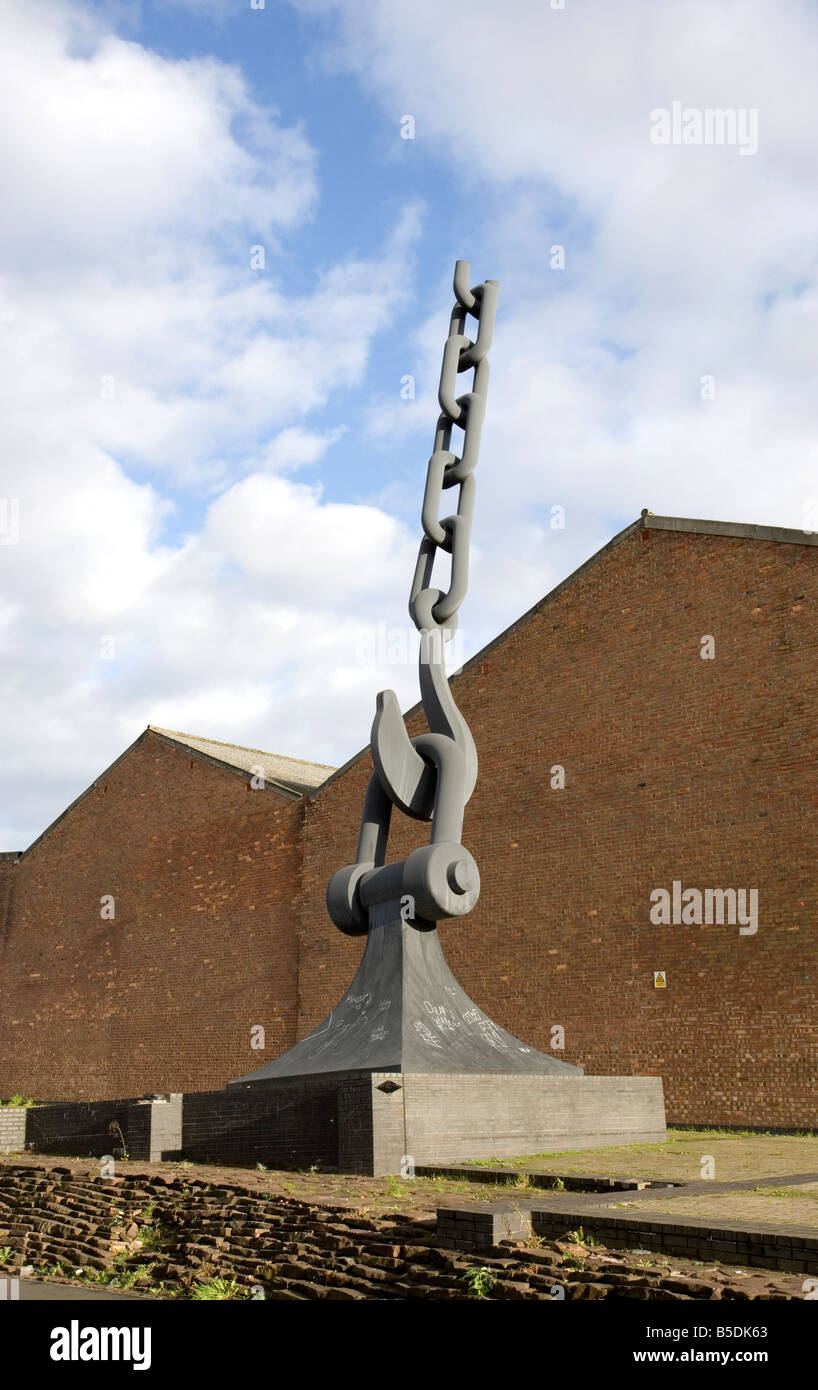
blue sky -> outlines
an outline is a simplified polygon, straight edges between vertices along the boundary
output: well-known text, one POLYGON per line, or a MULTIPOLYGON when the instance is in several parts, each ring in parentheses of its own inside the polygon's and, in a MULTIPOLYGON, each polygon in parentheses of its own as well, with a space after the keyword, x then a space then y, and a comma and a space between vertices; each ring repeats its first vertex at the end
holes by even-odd
POLYGON ((407 608, 455 258, 470 259, 475 280, 499 279, 500 298, 478 484, 470 591, 461 613, 461 659, 479 650, 647 506, 657 513, 818 528, 818 149, 813 122, 818 13, 806 0, 686 0, 570 1, 422 0, 271 0, 259 11, 246 0, 0 0, 0 171, 7 209, 0 235, 2 282, 0 498, 17 509, 0 545, 1 848, 24 848, 148 723, 336 764, 366 743, 377 691, 389 685, 407 707, 418 693, 413 661, 384 660, 389 634, 411 632, 407 608), (730 111, 753 124, 755 141, 657 143, 655 117, 680 101, 687 112, 730 111), (401 116, 414 117, 415 139, 401 140, 401 116), (415 399, 400 397, 405 374, 415 377, 415 399), (266 250, 263 271, 249 263, 256 245, 266 250), (552 507, 564 508, 565 528, 551 527, 552 507))
MULTIPOLYGON (((401 138, 401 109, 387 110, 349 74, 339 70, 331 55, 339 27, 331 14, 324 23, 279 0, 270 0, 263 10, 250 10, 249 1, 225 5, 149 4, 131 15, 129 29, 135 39, 173 61, 215 55, 241 70, 257 103, 276 108, 286 123, 299 123, 316 153, 320 204, 264 272, 299 292, 308 293, 318 273, 346 257, 363 260, 377 255, 407 204, 416 208, 422 230, 403 266, 404 294, 396 304, 387 329, 377 335, 362 386, 310 414, 315 428, 334 429, 342 412, 344 430, 320 474, 326 498, 364 500, 380 495, 386 483, 406 482, 406 495, 399 494, 408 524, 417 510, 417 490, 425 461, 414 442, 367 437, 366 420, 374 398, 391 395, 405 373, 418 369, 410 339, 418 324, 418 289, 450 280, 452 266, 465 247, 476 256, 482 239, 482 216, 474 214, 479 182, 466 198, 457 190, 447 152, 431 142, 401 138)), ((188 519, 199 521, 203 498, 178 495, 178 511, 167 520, 168 536, 180 535, 188 519)), ((441 347, 448 306, 446 293, 438 296, 441 347)), ((244 256, 252 226, 233 248, 244 256)), ((305 465, 301 476, 315 475, 317 470, 305 465)))

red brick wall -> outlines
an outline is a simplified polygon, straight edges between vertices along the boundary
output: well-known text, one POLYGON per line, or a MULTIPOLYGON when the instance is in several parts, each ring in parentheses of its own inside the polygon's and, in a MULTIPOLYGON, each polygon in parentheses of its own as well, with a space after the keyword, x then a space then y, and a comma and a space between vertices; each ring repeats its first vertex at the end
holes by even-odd
MULTIPOLYGON (((592 1072, 663 1075, 669 1118, 687 1123, 815 1126, 818 1121, 816 921, 818 917, 816 747, 818 696, 818 547, 653 530, 634 533, 563 589, 454 682, 455 696, 474 733, 481 762, 477 790, 467 809, 464 836, 482 871, 482 897, 470 918, 441 927, 447 958, 464 987, 498 1023, 545 1050, 553 1023, 566 1029, 565 1057, 592 1072), (739 936, 738 926, 652 926, 649 893, 675 880, 687 887, 758 888, 760 924, 756 936, 739 936), (565 790, 550 789, 549 768, 558 762, 567 770, 565 790), (700 659, 700 637, 716 637, 716 660, 700 659), (667 990, 654 989, 653 970, 667 970, 667 990)), ((299 1037, 316 1025, 348 985, 363 947, 331 928, 322 902, 332 870, 352 860, 363 792, 371 765, 367 756, 317 795, 307 814, 302 908, 299 1037)), ((395 815, 391 858, 429 834, 395 815)))
POLYGON ((282 1051, 294 1041, 297 967, 294 904, 299 882, 301 807, 270 790, 249 790, 245 778, 182 752, 150 732, 14 867, 14 914, 4 942, 0 932, 0 1097, 19 1091, 43 1099, 103 1099, 159 1091, 219 1087, 282 1051), (250 1028, 258 1023, 266 1027, 266 1052, 250 1050, 250 1028), (100 896, 115 895, 115 921, 100 919, 100 896))
MULTIPOLYGON (((548 1048, 552 1024, 566 1028, 565 1058, 593 1072, 663 1075, 670 1119, 687 1123, 815 1126, 816 1104, 816 760, 818 547, 652 530, 630 535, 564 587, 453 682, 478 745, 481 778, 466 814, 464 838, 481 868, 482 896, 471 917, 440 929, 449 961, 465 988, 499 1023, 538 1047, 548 1048), (676 880, 689 887, 759 888, 761 922, 756 936, 739 936, 738 927, 652 926, 649 893, 676 880), (550 767, 566 767, 566 789, 549 788, 550 767), (698 656, 704 633, 716 638, 715 661, 698 656), (668 989, 654 990, 653 970, 667 970, 668 989)), ((120 1097, 152 1090, 216 1088, 282 1051, 319 1022, 350 984, 363 945, 336 932, 323 906, 326 882, 354 854, 368 754, 306 803, 288 803, 272 792, 249 792, 245 780, 174 748, 152 733, 145 738, 15 866, 0 861, 0 1096, 20 1090, 44 1099, 120 1097), (13 911, 3 945, 3 878, 14 881, 13 911), (101 894, 116 895, 116 923, 99 920, 101 894), (250 1026, 267 1027, 267 1051, 249 1050, 250 1026)), ((390 858, 427 839, 428 828, 394 815, 390 858)))
POLYGON ((13 855, 0 855, 0 950, 10 927, 12 906, 14 874, 15 864, 13 855))

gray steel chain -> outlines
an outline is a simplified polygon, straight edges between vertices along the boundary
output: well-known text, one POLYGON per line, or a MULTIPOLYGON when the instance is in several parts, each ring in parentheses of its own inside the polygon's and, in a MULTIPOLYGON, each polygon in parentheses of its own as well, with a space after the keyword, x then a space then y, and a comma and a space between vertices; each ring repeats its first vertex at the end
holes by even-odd
POLYGON ((438 398, 442 412, 436 425, 434 448, 428 466, 422 513, 423 535, 410 597, 410 612, 417 627, 423 632, 444 629, 460 607, 467 589, 470 538, 475 490, 473 474, 479 451, 489 376, 488 353, 492 340, 499 283, 490 280, 472 290, 468 287, 469 262, 457 261, 454 278, 455 302, 443 355, 438 398), (443 595, 429 585, 437 550, 452 553, 450 589, 443 595), (459 485, 457 512, 443 520, 438 519, 443 490, 459 485), (474 367, 472 390, 457 397, 457 374, 474 367), (462 454, 459 458, 449 449, 454 424, 463 430, 462 454), (476 341, 469 339, 463 330, 469 313, 479 320, 476 341))
POLYGON ((492 341, 499 283, 490 280, 470 289, 468 261, 457 261, 454 276, 455 303, 444 348, 438 397, 441 410, 428 466, 422 511, 423 532, 408 607, 420 635, 419 678, 429 732, 409 739, 394 691, 380 692, 370 741, 375 768, 365 798, 355 863, 335 873, 327 889, 327 907, 336 927, 350 935, 364 934, 368 928, 368 909, 378 903, 407 895, 415 908, 412 919, 419 926, 469 912, 479 896, 479 873, 472 857, 460 842, 464 810, 477 778, 477 757, 471 733, 452 696, 445 670, 445 648, 457 629, 457 614, 467 590, 470 539, 475 497, 474 470, 478 456, 489 376, 488 352, 492 341), (430 844, 412 852, 404 863, 384 865, 392 804, 410 816, 433 822, 430 844), (446 593, 431 584, 438 551, 451 554, 450 583, 446 593), (455 486, 459 488, 456 512, 440 520, 442 493, 455 486), (457 396, 457 376, 473 368, 472 390, 457 396), (455 425, 464 432, 460 457, 449 446, 455 425), (469 314, 477 321, 477 336, 471 340, 464 331, 469 314))

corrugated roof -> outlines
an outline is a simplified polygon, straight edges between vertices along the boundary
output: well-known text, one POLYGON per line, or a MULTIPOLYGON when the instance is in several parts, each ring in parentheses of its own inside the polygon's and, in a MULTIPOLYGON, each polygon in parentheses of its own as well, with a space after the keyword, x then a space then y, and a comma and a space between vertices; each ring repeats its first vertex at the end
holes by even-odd
POLYGON ((248 773, 252 772, 259 767, 263 768, 265 781, 300 795, 321 785, 335 770, 334 766, 297 759, 254 748, 222 742, 209 738, 149 725, 150 730, 205 757, 248 773))

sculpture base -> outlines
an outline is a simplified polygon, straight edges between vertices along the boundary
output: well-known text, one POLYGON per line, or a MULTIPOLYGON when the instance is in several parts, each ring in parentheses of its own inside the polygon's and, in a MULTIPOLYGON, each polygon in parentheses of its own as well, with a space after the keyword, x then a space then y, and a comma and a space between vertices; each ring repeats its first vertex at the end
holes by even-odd
POLYGON ((665 1140, 662 1081, 658 1078, 372 1072, 364 1072, 283 1078, 252 1086, 172 1095, 152 1102, 131 1100, 47 1104, 21 1111, 15 1145, 39 1153, 102 1156, 111 1152, 111 1123, 116 1120, 132 1160, 172 1159, 253 1167, 259 1162, 272 1169, 323 1169, 364 1175, 411 1174, 411 1164, 421 1166, 665 1140))
POLYGON ((446 964, 436 927, 402 920, 399 900, 371 908, 365 954, 348 992, 321 1025, 282 1056, 229 1085, 226 1091, 184 1097, 183 1145, 186 1157, 243 1163, 262 1162, 274 1167, 310 1167, 314 1162, 346 1172, 373 1175, 405 1173, 416 1166, 666 1140, 662 1082, 659 1077, 585 1077, 583 1069, 526 1045, 493 1022, 465 993, 446 964))
POLYGON ((437 929, 432 925, 416 926, 402 918, 400 901, 390 901, 371 910, 365 953, 351 986, 330 1014, 311 1034, 274 1061, 228 1085, 249 1086, 278 1078, 358 1071, 478 1074, 492 1073, 582 1076, 583 1069, 529 1046, 492 1021, 464 991, 446 963, 437 929))
POLYGON ((260 1162, 275 1168, 319 1166, 362 1175, 408 1174, 416 1166, 663 1141, 666 1137, 662 1080, 654 1077, 561 1076, 489 1073, 400 1073, 393 1070, 284 1078, 221 1092, 185 1094, 183 1105, 183 1149, 186 1159, 251 1165, 260 1162))

